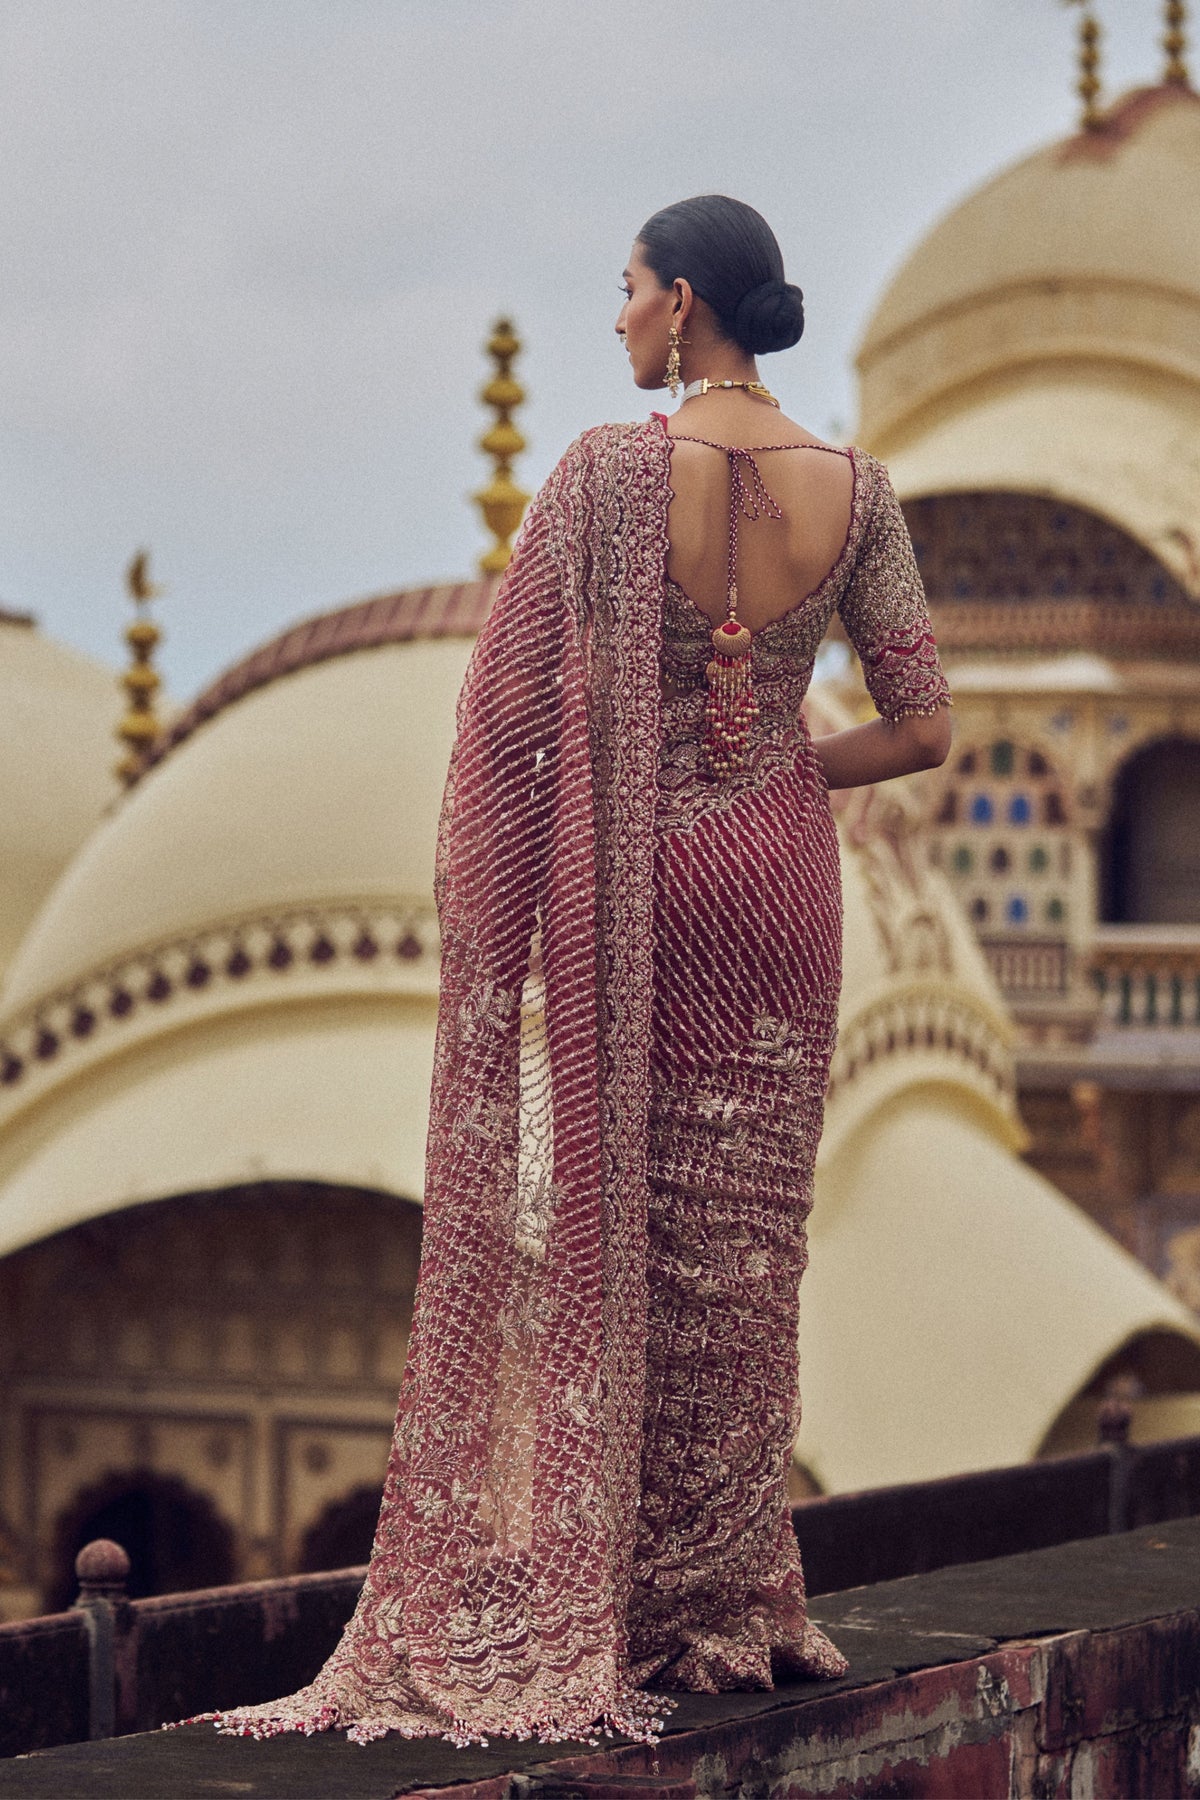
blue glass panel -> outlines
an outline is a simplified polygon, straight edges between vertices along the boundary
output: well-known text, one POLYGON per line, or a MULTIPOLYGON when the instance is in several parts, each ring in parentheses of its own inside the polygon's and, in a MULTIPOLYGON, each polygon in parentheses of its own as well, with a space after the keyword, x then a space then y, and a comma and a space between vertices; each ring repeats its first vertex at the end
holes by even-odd
POLYGON ((1012 895, 1008 900, 1006 906, 1006 917, 1009 923, 1015 925, 1022 925, 1026 923, 1028 918, 1028 907, 1025 898, 1020 895, 1012 895))
POLYGON ((972 823, 984 825, 991 824, 993 819, 993 804, 990 796, 985 793, 975 794, 972 799, 970 807, 970 818, 972 823))
POLYGON ((1029 797, 1023 793, 1017 793, 1011 797, 1008 811, 1010 823, 1022 826, 1030 823, 1032 816, 1032 809, 1029 797))

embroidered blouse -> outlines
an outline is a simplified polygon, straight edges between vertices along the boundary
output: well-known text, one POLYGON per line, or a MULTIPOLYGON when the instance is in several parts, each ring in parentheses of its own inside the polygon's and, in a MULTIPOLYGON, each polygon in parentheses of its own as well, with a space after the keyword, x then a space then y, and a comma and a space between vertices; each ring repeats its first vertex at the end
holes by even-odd
MULTIPOLYGON (((865 682, 879 714, 892 722, 910 713, 930 714, 951 700, 938 655, 921 578, 901 508, 884 465, 864 450, 826 450, 851 458, 854 475, 851 515, 843 551, 818 586, 787 612, 753 632, 752 652, 754 689, 762 711, 762 729, 768 733, 793 717, 810 683, 815 656, 836 610, 861 663, 865 682)), ((682 699, 696 703, 711 650, 712 621, 677 583, 664 577, 662 674, 682 699)))

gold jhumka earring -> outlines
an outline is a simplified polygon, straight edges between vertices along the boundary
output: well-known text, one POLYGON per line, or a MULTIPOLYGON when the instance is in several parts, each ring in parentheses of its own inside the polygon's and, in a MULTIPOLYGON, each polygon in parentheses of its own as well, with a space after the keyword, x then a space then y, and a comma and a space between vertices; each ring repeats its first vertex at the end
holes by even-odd
POLYGON ((674 322, 669 326, 668 339, 669 348, 665 376, 665 383, 671 394, 672 398, 676 398, 681 378, 681 369, 679 349, 680 343, 687 341, 682 338, 674 322))

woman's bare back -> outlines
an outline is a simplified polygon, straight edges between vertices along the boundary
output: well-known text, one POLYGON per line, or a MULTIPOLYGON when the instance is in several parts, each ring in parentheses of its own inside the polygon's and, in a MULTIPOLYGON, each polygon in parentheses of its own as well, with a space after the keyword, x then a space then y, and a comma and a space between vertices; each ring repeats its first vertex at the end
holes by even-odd
POLYGON ((737 560, 738 617, 752 632, 790 612, 818 587, 836 563, 848 538, 853 501, 854 473, 851 459, 760 400, 714 393, 684 405, 666 424, 672 443, 667 573, 715 624, 726 618, 729 569, 731 458, 713 445, 751 450, 765 489, 782 514, 780 520, 763 511, 757 519, 738 517, 737 560))

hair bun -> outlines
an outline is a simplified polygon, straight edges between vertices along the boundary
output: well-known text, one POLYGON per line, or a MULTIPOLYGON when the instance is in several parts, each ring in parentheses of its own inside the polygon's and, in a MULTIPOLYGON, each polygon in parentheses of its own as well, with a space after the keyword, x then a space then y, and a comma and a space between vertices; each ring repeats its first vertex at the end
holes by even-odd
POLYGON ((750 354, 761 354, 787 349, 799 341, 804 327, 803 295, 798 287, 782 280, 768 280, 748 291, 739 302, 732 323, 733 335, 738 344, 750 354))

